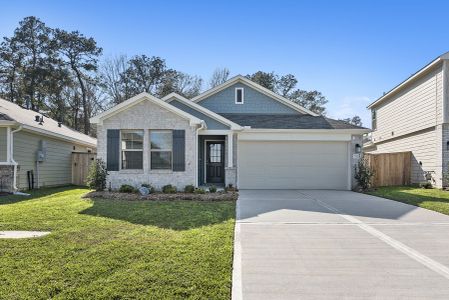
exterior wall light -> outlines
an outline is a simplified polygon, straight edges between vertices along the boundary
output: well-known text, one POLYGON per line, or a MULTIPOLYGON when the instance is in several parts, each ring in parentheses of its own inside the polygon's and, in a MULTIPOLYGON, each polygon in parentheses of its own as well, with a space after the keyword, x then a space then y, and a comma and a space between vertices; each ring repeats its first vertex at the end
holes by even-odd
POLYGON ((361 145, 357 143, 356 145, 355 143, 355 153, 361 153, 361 145))
POLYGON ((447 141, 446 146, 446 150, 448 150, 449 152, 449 141, 447 141))

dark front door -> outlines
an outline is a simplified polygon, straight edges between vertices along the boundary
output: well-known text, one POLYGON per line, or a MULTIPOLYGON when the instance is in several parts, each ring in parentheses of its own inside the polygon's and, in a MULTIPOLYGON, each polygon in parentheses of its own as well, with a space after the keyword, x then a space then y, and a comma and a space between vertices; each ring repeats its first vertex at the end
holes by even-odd
POLYGON ((216 141, 207 141, 206 144, 206 183, 224 183, 224 142, 216 141))

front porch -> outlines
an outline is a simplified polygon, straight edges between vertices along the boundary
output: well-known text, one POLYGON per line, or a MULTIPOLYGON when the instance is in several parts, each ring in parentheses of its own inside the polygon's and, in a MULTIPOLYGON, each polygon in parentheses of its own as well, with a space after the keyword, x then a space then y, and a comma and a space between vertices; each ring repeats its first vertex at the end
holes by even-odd
POLYGON ((213 185, 217 187, 224 187, 230 184, 236 186, 236 171, 234 159, 234 136, 232 133, 219 135, 211 134, 201 134, 201 131, 198 137, 198 186, 209 186, 213 185))

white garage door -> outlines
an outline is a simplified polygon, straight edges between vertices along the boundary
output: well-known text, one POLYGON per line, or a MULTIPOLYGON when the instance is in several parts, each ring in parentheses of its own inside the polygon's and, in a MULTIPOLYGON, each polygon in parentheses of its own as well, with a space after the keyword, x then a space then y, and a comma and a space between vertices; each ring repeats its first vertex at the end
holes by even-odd
POLYGON ((239 187, 242 189, 339 189, 346 190, 348 187, 348 144, 344 142, 265 141, 239 141, 238 146, 238 161, 239 187))

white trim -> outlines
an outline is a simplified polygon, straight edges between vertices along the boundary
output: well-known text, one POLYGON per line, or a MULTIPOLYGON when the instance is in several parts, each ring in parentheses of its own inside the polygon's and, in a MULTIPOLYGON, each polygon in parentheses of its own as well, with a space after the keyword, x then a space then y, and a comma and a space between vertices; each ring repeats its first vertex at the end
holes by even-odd
POLYGON ((232 132, 227 135, 228 139, 227 148, 228 146, 228 158, 227 156, 228 164, 228 168, 232 168, 233 166, 233 134, 232 132))
POLYGON ((6 160, 7 162, 11 162, 11 150, 12 152, 11 145, 11 127, 7 126, 9 127, 6 127, 6 134, 7 138, 6 142, 7 150, 7 156, 6 160))
POLYGON ((190 100, 197 103, 212 95, 221 91, 234 84, 238 82, 245 84, 264 94, 293 109, 302 113, 308 114, 313 116, 317 116, 319 115, 299 105, 269 90, 241 75, 237 75, 224 83, 206 91, 190 100))
POLYGON ((241 126, 229 120, 210 110, 176 93, 171 93, 161 99, 167 103, 169 103, 173 100, 177 100, 186 105, 208 116, 225 125, 230 126, 230 129, 234 130, 238 130, 243 128, 241 126))
POLYGON ((442 74, 442 84, 443 96, 442 94, 443 100, 442 98, 443 106, 443 118, 442 122, 444 123, 448 123, 449 121, 449 109, 448 104, 449 98, 448 100, 449 95, 448 91, 449 85, 448 87, 449 81, 448 83, 449 78, 448 69, 449 69, 449 65, 446 59, 443 63, 442 74))
POLYGON ((240 87, 236 87, 235 90, 235 104, 239 104, 240 105, 244 104, 244 88, 240 87), (239 90, 241 91, 242 97, 242 101, 240 102, 237 101, 237 95, 239 90))
POLYGON ((393 94, 397 92, 402 89, 402 88, 416 79, 428 71, 439 63, 443 60, 449 59, 449 52, 446 53, 440 56, 428 64, 408 78, 389 91, 366 107, 369 109, 378 104, 393 94))
POLYGON ((228 135, 233 130, 200 130, 199 133, 199 135, 228 135))
POLYGON ((352 172, 352 168, 351 159, 352 161, 351 153, 352 141, 352 137, 350 142, 348 142, 347 150, 348 164, 348 172, 347 176, 348 180, 347 187, 348 190, 351 190, 352 184, 352 175, 351 177, 352 172))
POLYGON ((102 124, 102 121, 135 105, 143 101, 147 100, 184 118, 189 120, 191 126, 196 125, 200 125, 203 121, 169 104, 164 101, 153 96, 145 92, 143 92, 121 103, 102 113, 95 116, 90 119, 91 123, 96 124, 102 124))

